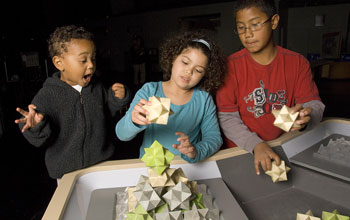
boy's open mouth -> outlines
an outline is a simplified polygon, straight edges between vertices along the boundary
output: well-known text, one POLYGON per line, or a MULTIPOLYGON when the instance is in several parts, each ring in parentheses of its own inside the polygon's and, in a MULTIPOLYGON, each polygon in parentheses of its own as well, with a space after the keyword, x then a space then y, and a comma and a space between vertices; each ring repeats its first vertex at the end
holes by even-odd
POLYGON ((86 80, 90 80, 92 76, 92 74, 86 74, 88 75, 84 75, 83 78, 86 80))

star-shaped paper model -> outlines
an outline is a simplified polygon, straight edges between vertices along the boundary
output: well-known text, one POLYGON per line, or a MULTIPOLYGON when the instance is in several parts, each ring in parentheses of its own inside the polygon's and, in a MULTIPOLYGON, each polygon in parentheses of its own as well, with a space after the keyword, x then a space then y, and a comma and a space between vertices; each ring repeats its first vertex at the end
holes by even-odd
POLYGON ((193 206, 194 203, 197 207, 198 207, 202 209, 206 208, 203 202, 203 194, 201 193, 197 195, 196 196, 190 203, 191 207, 193 206))
POLYGON ((156 213, 155 215, 155 219, 164 220, 183 220, 183 216, 181 211, 171 211, 173 212, 168 212, 156 213))
POLYGON ((295 220, 321 220, 320 218, 316 217, 314 217, 311 211, 312 210, 308 210, 305 214, 297 213, 297 219, 295 220))
POLYGON ((169 98, 162 98, 155 96, 149 97, 149 99, 151 103, 151 105, 144 105, 143 108, 147 110, 149 114, 146 117, 151 123, 162 124, 166 125, 168 122, 168 117, 173 113, 170 108, 170 106, 171 102, 169 98))
POLYGON ((183 168, 180 168, 176 169, 175 173, 173 178, 174 178, 176 184, 180 182, 185 182, 183 183, 187 184, 189 180, 185 175, 182 169, 183 168))
POLYGON ((209 210, 207 208, 203 209, 198 209, 195 204, 192 206, 192 210, 188 210, 184 212, 184 219, 189 220, 198 220, 207 219, 206 217, 209 210))
POLYGON ((161 205, 164 203, 159 196, 151 186, 146 182, 143 187, 136 187, 140 189, 133 192, 134 195, 138 202, 143 208, 144 210, 148 211, 154 209, 160 205, 161 205))
POLYGON ((149 177, 142 175, 141 174, 138 182, 136 186, 135 185, 136 190, 140 190, 145 187, 143 186, 148 182, 149 178, 149 177))
POLYGON ((349 220, 349 216, 340 215, 337 210, 332 211, 334 212, 329 212, 323 211, 322 214, 322 220, 349 220))
POLYGON ((134 193, 136 190, 139 191, 143 189, 146 182, 147 184, 148 180, 148 177, 141 175, 137 184, 135 187, 128 187, 127 189, 128 195, 128 199, 127 204, 128 202, 128 208, 129 212, 131 212, 135 209, 138 204, 138 202, 135 196, 134 197, 134 193))
POLYGON ((268 175, 271 176, 272 180, 275 184, 275 182, 283 181, 287 181, 287 174, 290 170, 290 168, 289 167, 285 165, 285 161, 281 160, 281 162, 279 166, 277 166, 275 161, 272 162, 272 169, 268 171, 264 172, 268 175))
POLYGON ((149 182, 152 187, 171 186, 172 186, 176 185, 173 179, 174 174, 176 170, 175 168, 169 168, 164 171, 161 175, 158 175, 152 168, 148 169, 149 182))
POLYGON ((297 112, 293 114, 291 113, 291 109, 285 105, 284 105, 281 110, 272 110, 272 114, 275 116, 275 120, 273 124, 277 127, 278 127, 287 132, 293 127, 300 127, 300 125, 295 124, 295 122, 299 114, 299 112, 297 112))
POLYGON ((128 213, 127 216, 126 220, 153 220, 153 218, 145 211, 141 205, 138 205, 135 210, 131 213, 128 213))
POLYGON ((197 181, 189 181, 185 184, 190 188, 191 192, 198 194, 197 183, 197 181))
POLYGON ((207 186, 205 184, 201 184, 197 186, 198 190, 198 193, 203 195, 203 200, 202 200, 205 207, 210 209, 210 210, 215 208, 213 203, 213 199, 211 195, 208 194, 207 186))
POLYGON ((116 204, 115 209, 116 219, 125 219, 128 212, 128 207, 127 203, 128 199, 128 194, 125 190, 124 192, 116 192, 116 204))
POLYGON ((156 172, 160 175, 162 174, 165 169, 169 166, 172 159, 174 158, 174 154, 173 154, 168 150, 162 146, 159 142, 155 140, 152 145, 148 148, 145 148, 145 153, 141 159, 144 163, 145 161, 146 166, 150 167, 156 172))
POLYGON ((189 188, 183 182, 179 182, 178 184, 173 187, 173 188, 163 195, 163 199, 167 202, 170 208, 170 210, 173 210, 181 205, 181 203, 182 203, 189 198, 192 194, 189 188))
POLYGON ((127 188, 128 196, 128 208, 129 212, 132 212, 136 207, 138 203, 137 199, 136 198, 133 193, 136 189, 136 187, 129 187, 127 188))

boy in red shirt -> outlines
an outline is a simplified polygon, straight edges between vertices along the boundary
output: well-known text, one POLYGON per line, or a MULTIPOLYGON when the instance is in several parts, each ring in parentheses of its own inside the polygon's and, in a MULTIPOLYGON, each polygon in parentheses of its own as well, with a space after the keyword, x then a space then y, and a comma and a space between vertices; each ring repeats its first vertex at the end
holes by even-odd
POLYGON ((320 99, 317 88, 312 78, 309 62, 301 55, 273 44, 273 32, 278 26, 279 18, 274 5, 274 0, 238 0, 235 9, 236 26, 235 30, 245 48, 233 54, 228 57, 228 73, 224 85, 217 91, 216 98, 219 121, 226 139, 226 147, 239 146, 254 154, 255 173, 260 174, 259 163, 264 171, 271 169, 271 159, 275 160, 278 166, 280 162, 280 158, 265 141, 275 139, 283 133, 281 129, 273 125, 274 117, 271 111, 275 109, 281 109, 284 104, 291 108, 293 112, 300 112, 296 123, 302 126, 291 130, 297 130, 303 128, 308 124, 308 128, 320 122, 323 116, 324 106, 320 99))

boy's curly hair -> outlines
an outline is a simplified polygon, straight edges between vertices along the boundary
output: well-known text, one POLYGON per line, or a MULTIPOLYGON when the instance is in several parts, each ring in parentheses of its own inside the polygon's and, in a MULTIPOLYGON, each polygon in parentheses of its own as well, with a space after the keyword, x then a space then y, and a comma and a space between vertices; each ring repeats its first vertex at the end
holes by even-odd
POLYGON ((277 13, 277 11, 274 0, 237 0, 235 4, 234 13, 235 17, 237 13, 237 12, 244 9, 248 8, 255 7, 259 9, 263 12, 269 17, 271 17, 277 13))
POLYGON ((61 55, 63 52, 67 52, 67 43, 68 43, 73 39, 84 39, 88 40, 93 41, 93 34, 85 29, 84 27, 78 27, 74 25, 67 25, 69 26, 64 26, 56 28, 54 32, 51 34, 49 39, 48 40, 48 48, 50 56, 52 57, 61 55))
POLYGON ((223 54, 221 50, 214 41, 213 41, 209 32, 204 30, 199 30, 195 31, 186 31, 175 34, 171 34, 169 38, 166 39, 160 47, 160 66, 163 72, 163 80, 169 80, 171 76, 172 64, 175 59, 182 53, 184 49, 191 48, 200 49, 208 58, 208 64, 204 76, 197 86, 198 87, 210 93, 214 93, 216 89, 220 87, 224 80, 226 73, 226 61, 223 54), (210 49, 204 44, 193 40, 197 39, 202 39, 209 43, 210 49))

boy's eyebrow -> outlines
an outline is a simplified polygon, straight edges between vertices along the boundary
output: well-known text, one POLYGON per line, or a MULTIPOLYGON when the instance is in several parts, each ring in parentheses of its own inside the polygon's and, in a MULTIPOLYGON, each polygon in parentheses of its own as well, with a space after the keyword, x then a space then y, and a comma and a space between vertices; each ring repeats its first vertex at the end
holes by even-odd
MULTIPOLYGON (((78 54, 78 56, 84 55, 88 55, 90 53, 88 52, 80 52, 82 53, 78 54)), ((92 52, 92 56, 95 56, 97 54, 93 53, 92 52)))
POLYGON ((80 55, 78 56, 88 54, 88 52, 83 52, 77 55, 80 55))
MULTIPOLYGON (((257 19, 263 19, 260 17, 255 17, 250 19, 249 18, 249 22, 250 22, 257 19)), ((236 23, 245 23, 241 21, 240 21, 236 21, 236 23)))

